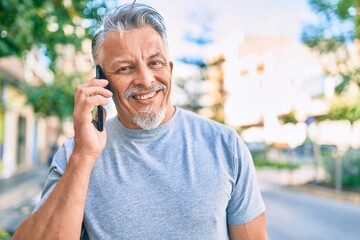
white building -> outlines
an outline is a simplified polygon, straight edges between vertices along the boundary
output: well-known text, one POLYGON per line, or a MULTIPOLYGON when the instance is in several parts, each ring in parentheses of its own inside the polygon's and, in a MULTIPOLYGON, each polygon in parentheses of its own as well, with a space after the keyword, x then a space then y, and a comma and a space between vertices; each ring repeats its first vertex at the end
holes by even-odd
POLYGON ((25 80, 25 71, 20 61, 14 57, 8 58, 0 58, 0 65, 1 93, 0 123, 0 178, 6 178, 20 171, 26 170, 45 162, 49 153, 51 137, 55 130, 50 121, 36 117, 32 107, 26 103, 26 96, 20 91, 25 80))
POLYGON ((228 96, 225 105, 226 124, 236 127, 262 126, 262 141, 271 142, 281 141, 281 122, 278 117, 292 111, 296 112, 298 121, 304 121, 307 117, 325 113, 329 107, 326 101, 328 95, 333 93, 333 86, 326 86, 323 75, 318 57, 305 46, 288 38, 257 37, 245 36, 239 31, 232 33, 225 42, 225 50, 224 83, 228 96), (325 100, 320 100, 312 97, 325 93, 325 100))

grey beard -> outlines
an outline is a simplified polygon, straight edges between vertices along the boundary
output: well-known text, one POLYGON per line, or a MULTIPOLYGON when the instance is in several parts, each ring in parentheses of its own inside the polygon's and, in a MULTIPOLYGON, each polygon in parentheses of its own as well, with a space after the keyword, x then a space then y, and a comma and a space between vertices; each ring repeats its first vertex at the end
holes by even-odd
POLYGON ((148 130, 156 128, 162 123, 165 118, 166 114, 166 106, 164 106, 157 112, 153 112, 152 110, 152 106, 150 105, 142 109, 140 114, 133 114, 132 117, 132 121, 141 128, 145 130, 148 130))

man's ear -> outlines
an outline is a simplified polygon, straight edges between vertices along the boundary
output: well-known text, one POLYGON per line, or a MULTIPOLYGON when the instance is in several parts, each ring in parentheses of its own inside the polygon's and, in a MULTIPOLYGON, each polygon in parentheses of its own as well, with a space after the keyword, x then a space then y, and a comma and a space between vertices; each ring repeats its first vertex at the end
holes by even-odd
POLYGON ((170 73, 172 74, 173 67, 173 63, 174 62, 170 61, 169 62, 170 73))

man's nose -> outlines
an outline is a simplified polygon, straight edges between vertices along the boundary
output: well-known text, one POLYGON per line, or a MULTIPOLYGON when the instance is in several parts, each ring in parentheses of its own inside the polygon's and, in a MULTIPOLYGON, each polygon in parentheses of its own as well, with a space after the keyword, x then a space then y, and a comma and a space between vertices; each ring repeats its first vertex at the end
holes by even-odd
POLYGON ((155 79, 154 78, 153 72, 148 67, 142 66, 137 69, 137 73, 134 80, 134 84, 137 85, 141 85, 145 87, 150 87, 153 83, 155 79))

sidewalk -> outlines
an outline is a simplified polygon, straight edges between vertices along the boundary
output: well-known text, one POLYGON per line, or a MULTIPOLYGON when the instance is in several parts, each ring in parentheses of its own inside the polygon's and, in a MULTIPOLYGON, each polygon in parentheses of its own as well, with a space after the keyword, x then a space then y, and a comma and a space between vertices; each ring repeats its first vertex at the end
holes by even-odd
POLYGON ((291 188, 297 191, 299 191, 314 195, 325 198, 334 199, 340 201, 350 202, 351 203, 356 205, 360 205, 360 195, 359 193, 344 191, 338 192, 334 189, 328 188, 313 184, 309 183, 311 184, 307 184, 295 186, 288 186, 291 188))
POLYGON ((312 184, 311 181, 314 175, 311 168, 306 168, 292 171, 286 170, 271 169, 257 169, 257 174, 259 181, 268 182, 276 185, 281 186, 295 190, 299 192, 303 192, 325 198, 333 199, 333 200, 349 202, 353 204, 360 205, 360 193, 350 192, 344 191, 338 192, 334 189, 323 187, 319 185, 312 184))
POLYGON ((37 166, 33 169, 19 173, 7 179, 0 179, 0 229, 4 230, 12 234, 20 223, 25 218, 30 214, 40 198, 41 193, 48 171, 48 166, 45 166, 37 166))

